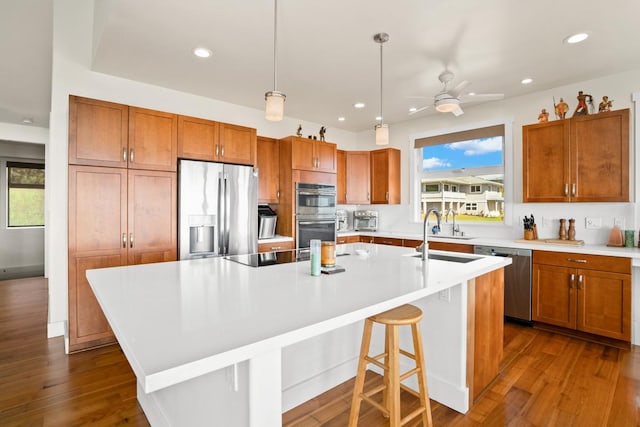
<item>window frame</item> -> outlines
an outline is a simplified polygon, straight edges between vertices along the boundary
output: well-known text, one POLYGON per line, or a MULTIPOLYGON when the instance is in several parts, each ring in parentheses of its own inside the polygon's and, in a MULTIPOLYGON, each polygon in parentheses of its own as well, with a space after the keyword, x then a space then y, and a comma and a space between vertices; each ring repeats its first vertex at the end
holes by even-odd
POLYGON ((37 169, 45 171, 45 164, 26 161, 7 160, 5 163, 5 172, 6 210, 5 208, 6 218, 5 225, 6 229, 11 230, 31 228, 44 228, 45 224, 45 219, 43 215, 43 224, 21 225, 11 225, 10 222, 11 215, 10 210, 11 203, 10 202, 10 190, 13 188, 42 189, 44 193, 46 186, 46 176, 45 179, 45 184, 11 184, 10 175, 10 168, 20 168, 37 169))
MULTIPOLYGON (((471 123, 449 128, 441 128, 410 135, 408 144, 411 155, 410 180, 410 204, 409 223, 422 223, 420 216, 419 207, 421 199, 421 186, 419 180, 422 176, 422 148, 415 148, 415 141, 419 139, 452 133, 465 131, 498 125, 504 125, 503 150, 503 166, 502 170, 503 176, 504 218, 502 222, 461 222, 485 227, 510 226, 514 223, 514 213, 513 196, 515 181, 513 175, 514 166, 513 149, 513 124, 514 118, 510 116, 493 120, 471 123)), ((464 171, 470 175, 478 175, 495 173, 496 168, 490 167, 488 168, 468 168, 464 171)), ((435 172, 433 178, 439 178, 435 172)))

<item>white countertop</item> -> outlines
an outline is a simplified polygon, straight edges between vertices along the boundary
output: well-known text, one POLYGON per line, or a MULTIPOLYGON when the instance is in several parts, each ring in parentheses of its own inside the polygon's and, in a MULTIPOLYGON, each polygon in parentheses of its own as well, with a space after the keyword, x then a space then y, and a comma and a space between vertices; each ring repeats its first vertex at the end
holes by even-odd
MULTIPOLYGON (((565 252, 622 257, 633 259, 634 263, 640 262, 640 249, 637 247, 630 248, 624 247, 611 247, 599 244, 587 244, 580 246, 565 244, 555 244, 532 241, 522 242, 507 239, 483 237, 459 238, 453 238, 442 236, 430 236, 428 240, 433 241, 475 245, 481 245, 524 249, 541 250, 557 252, 565 252)), ((420 234, 380 230, 375 232, 363 232, 350 231, 337 233, 342 236, 356 235, 389 237, 422 240, 423 236, 420 234)))
POLYGON ((211 258, 94 270, 87 271, 87 276, 97 298, 144 391, 149 393, 323 333, 361 320, 369 316, 427 296, 509 264, 509 258, 484 257, 469 263, 458 263, 430 260, 426 269, 421 259, 402 255, 410 254, 413 249, 360 243, 343 247, 352 255, 338 257, 338 264, 346 268, 346 272, 331 275, 311 276, 309 261, 254 268, 221 258, 211 258), (369 257, 359 257, 353 251, 357 248, 369 248, 369 257))
POLYGON ((293 237, 287 236, 275 235, 274 237, 270 238, 258 239, 258 244, 266 243, 270 243, 285 242, 293 241, 293 237))

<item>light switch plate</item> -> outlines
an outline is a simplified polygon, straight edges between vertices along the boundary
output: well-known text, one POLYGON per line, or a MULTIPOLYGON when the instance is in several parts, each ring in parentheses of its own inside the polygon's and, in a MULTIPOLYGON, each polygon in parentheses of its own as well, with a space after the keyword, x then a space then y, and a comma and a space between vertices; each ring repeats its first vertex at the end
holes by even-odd
POLYGON ((616 216, 615 218, 614 216, 614 225, 619 227, 619 228, 624 230, 625 228, 625 218, 616 216))
POLYGON ((602 218, 596 217, 586 217, 585 220, 585 228, 588 229, 600 229, 602 226, 602 218))

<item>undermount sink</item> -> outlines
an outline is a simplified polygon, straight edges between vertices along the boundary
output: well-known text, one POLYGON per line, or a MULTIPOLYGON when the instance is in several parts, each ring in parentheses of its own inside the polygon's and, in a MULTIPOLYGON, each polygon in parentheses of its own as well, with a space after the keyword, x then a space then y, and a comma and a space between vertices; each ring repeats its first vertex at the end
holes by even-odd
MULTIPOLYGON (((460 256, 439 254, 433 253, 429 250, 428 258, 433 260, 437 260, 453 262, 460 263, 466 263, 474 261, 479 259, 482 257, 470 256, 460 256)), ((420 252, 407 255, 409 256, 418 258, 423 256, 420 252)))

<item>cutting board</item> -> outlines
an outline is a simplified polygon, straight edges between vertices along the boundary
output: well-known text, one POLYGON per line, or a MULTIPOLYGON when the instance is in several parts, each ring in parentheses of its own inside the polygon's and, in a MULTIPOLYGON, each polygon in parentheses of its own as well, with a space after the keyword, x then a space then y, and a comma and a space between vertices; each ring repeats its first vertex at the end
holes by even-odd
POLYGON ((571 240, 549 239, 540 239, 534 240, 518 239, 514 242, 523 243, 541 243, 556 244, 560 244, 576 246, 580 246, 584 245, 584 240, 571 240))

